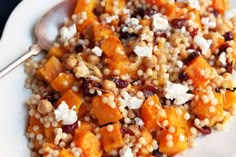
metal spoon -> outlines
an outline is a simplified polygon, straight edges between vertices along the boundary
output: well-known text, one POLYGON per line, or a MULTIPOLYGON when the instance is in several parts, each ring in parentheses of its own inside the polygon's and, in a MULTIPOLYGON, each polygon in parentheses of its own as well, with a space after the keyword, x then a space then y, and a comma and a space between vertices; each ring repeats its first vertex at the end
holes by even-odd
POLYGON ((35 33, 37 40, 37 44, 32 45, 27 52, 22 55, 18 58, 9 64, 0 71, 0 78, 1 78, 11 71, 26 60, 32 56, 37 55, 43 50, 44 50, 48 51, 56 39, 58 34, 58 31, 63 24, 65 19, 66 18, 70 17, 73 13, 77 0, 64 0, 52 8, 47 12, 41 18, 37 23, 35 29, 35 33))

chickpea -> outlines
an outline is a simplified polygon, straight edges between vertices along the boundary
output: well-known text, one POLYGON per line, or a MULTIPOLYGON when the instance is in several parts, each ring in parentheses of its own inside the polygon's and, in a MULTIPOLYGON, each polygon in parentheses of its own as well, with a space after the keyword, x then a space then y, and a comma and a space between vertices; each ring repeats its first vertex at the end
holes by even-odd
POLYGON ((102 87, 106 90, 114 91, 116 88, 116 84, 112 81, 108 80, 104 80, 102 83, 102 87))
POLYGON ((96 65, 100 62, 100 58, 97 56, 93 54, 89 54, 91 55, 88 55, 87 61, 89 62, 87 63, 90 63, 94 65, 96 65))
POLYGON ((154 68, 155 66, 156 64, 157 66, 157 57, 153 55, 151 56, 153 57, 145 57, 143 60, 144 65, 148 68, 154 68))
POLYGON ((41 100, 39 105, 37 109, 41 114, 46 114, 54 110, 54 108, 52 104, 50 104, 52 103, 45 99, 43 100, 41 100))
POLYGON ((78 61, 76 57, 72 55, 70 56, 65 60, 64 64, 66 69, 71 70, 77 65, 78 61))

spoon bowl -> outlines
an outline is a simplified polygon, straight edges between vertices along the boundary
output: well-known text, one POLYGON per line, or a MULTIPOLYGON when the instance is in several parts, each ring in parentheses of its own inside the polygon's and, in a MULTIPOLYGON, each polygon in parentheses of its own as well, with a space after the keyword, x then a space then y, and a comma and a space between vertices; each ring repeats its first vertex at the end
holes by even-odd
POLYGON ((44 50, 48 51, 55 41, 58 35, 59 29, 63 26, 65 19, 69 18, 73 13, 77 0, 65 0, 56 5, 43 15, 39 21, 37 23, 35 27, 35 34, 37 41, 37 43, 33 45, 29 48, 29 50, 9 64, 0 71, 0 78, 1 78, 14 69, 26 60, 31 57, 35 55, 37 55, 43 50, 44 50))

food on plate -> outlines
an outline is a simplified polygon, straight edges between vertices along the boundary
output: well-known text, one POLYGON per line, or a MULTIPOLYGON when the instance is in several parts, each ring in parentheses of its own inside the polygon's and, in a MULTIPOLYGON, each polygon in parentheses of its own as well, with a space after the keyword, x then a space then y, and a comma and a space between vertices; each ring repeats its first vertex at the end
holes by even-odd
POLYGON ((184 1, 160 0, 78 0, 73 14, 70 18, 65 20, 64 26, 58 31, 58 39, 43 58, 39 60, 32 58, 25 63, 25 71, 28 75, 25 87, 32 90, 32 94, 27 103, 29 110, 29 121, 26 132, 29 142, 28 146, 32 151, 32 156, 69 157, 100 157, 112 156, 129 157, 136 156, 149 157, 172 156, 193 147, 194 139, 200 136, 210 134, 213 129, 223 130, 226 123, 236 112, 236 82, 235 78, 236 60, 236 17, 230 9, 229 0, 188 0, 184 1))

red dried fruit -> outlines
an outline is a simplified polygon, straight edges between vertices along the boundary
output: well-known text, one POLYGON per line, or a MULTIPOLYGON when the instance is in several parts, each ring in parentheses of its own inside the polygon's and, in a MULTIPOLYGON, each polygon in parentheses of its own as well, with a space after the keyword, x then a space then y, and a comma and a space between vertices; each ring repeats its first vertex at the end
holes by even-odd
POLYGON ((225 41, 229 41, 234 39, 234 35, 232 31, 229 31, 227 32, 223 35, 225 40, 225 41))
POLYGON ((200 54, 197 52, 192 52, 194 53, 190 53, 188 56, 184 61, 185 64, 188 65, 192 63, 192 61, 194 61, 200 54))
POLYGON ((210 132, 212 132, 210 127, 205 126, 201 128, 198 128, 198 129, 202 134, 207 135, 212 133, 210 132))
POLYGON ((101 88, 101 84, 95 80, 88 78, 81 78, 81 83, 82 81, 81 85, 81 89, 84 95, 87 96, 94 96, 98 94, 96 92, 92 93, 90 93, 90 89, 93 87, 101 88))
POLYGON ((143 93, 145 98, 149 98, 147 97, 154 95, 157 91, 157 89, 153 86, 149 86, 151 85, 147 86, 144 86, 141 90, 143 93))
POLYGON ((162 154, 158 149, 154 150, 153 149, 152 155, 155 157, 162 157, 163 156, 163 152, 162 154))
POLYGON ((186 19, 185 18, 181 18, 179 19, 175 19, 171 20, 171 22, 170 23, 173 28, 180 29, 186 24, 186 19))
POLYGON ((123 127, 121 127, 121 132, 123 137, 125 134, 129 134, 130 136, 134 136, 135 135, 133 131, 127 128, 123 127))
POLYGON ((68 133, 73 133, 73 131, 78 127, 78 123, 76 120, 76 122, 70 125, 64 125, 62 128, 63 132, 68 133))
POLYGON ((109 80, 113 81, 116 85, 117 88, 126 88, 129 84, 129 82, 128 81, 113 77, 109 79, 109 80))

